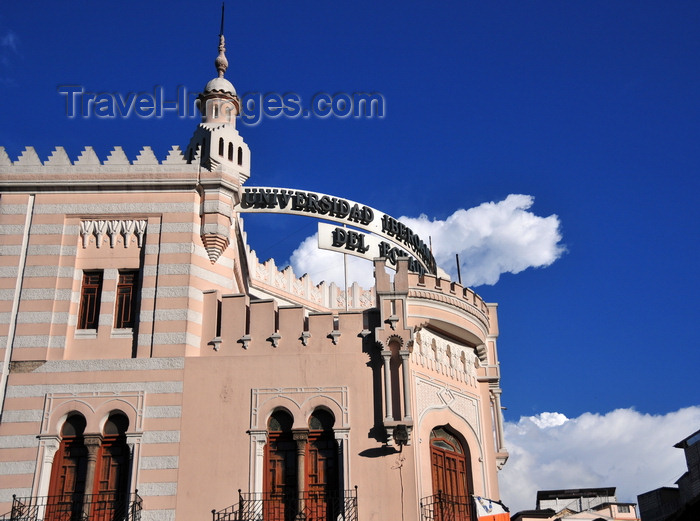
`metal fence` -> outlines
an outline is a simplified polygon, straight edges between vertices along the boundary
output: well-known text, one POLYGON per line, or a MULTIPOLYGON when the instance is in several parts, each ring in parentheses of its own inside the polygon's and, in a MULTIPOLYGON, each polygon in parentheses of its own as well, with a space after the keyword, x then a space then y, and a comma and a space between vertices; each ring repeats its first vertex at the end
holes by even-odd
POLYGON ((421 521, 472 521, 472 513, 471 498, 468 496, 454 496, 439 492, 437 494, 420 499, 421 521))
POLYGON ((54 496, 13 497, 12 509, 10 513, 0 517, 0 521, 141 521, 142 499, 137 493, 127 496, 117 495, 113 493, 100 493, 98 494, 73 494, 54 496))
POLYGON ((242 493, 239 488, 239 499, 237 503, 220 511, 212 510, 213 521, 357 521, 357 487, 345 491, 341 493, 309 492, 280 494, 270 493, 242 493))

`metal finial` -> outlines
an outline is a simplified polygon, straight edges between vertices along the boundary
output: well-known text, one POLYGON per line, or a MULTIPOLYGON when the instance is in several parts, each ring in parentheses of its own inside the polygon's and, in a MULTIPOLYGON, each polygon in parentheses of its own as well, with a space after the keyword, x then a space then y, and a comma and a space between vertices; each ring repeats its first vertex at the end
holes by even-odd
POLYGON ((224 3, 222 2, 221 24, 219 38, 219 47, 218 45, 219 54, 215 61, 215 66, 218 72, 218 77, 223 78, 224 74, 228 67, 228 62, 225 55, 225 41, 223 33, 224 25, 224 3))
POLYGON ((223 35, 224 25, 224 14, 225 2, 222 2, 221 15, 221 20, 220 35, 223 35))

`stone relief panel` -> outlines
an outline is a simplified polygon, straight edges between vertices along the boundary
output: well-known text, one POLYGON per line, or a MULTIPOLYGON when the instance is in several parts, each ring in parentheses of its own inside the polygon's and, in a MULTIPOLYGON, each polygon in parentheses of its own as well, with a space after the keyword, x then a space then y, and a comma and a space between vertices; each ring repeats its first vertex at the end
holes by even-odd
POLYGON ((252 389, 252 396, 250 426, 251 430, 262 430, 266 429, 264 413, 271 408, 282 406, 290 410, 296 421, 300 420, 299 416, 309 414, 315 406, 328 406, 336 416, 334 429, 349 429, 348 387, 337 387, 285 388, 266 388, 252 389))
POLYGON ((414 340, 413 360, 422 366, 463 382, 472 387, 477 387, 477 368, 480 363, 474 347, 458 343, 451 339, 442 336, 432 331, 422 328, 415 333, 414 340))
POLYGON ((113 409, 118 409, 125 413, 130 419, 129 432, 143 432, 144 405, 145 391, 136 391, 134 392, 92 392, 70 393, 47 393, 45 401, 40 434, 58 434, 56 421, 58 415, 65 414, 73 410, 79 411, 85 416, 88 423, 86 431, 100 432, 96 422, 107 417, 108 412, 113 409))
POLYGON ((430 409, 437 409, 448 408, 474 428, 475 433, 481 438, 481 427, 478 414, 479 400, 473 397, 463 393, 444 382, 425 376, 417 376, 415 377, 416 389, 416 403, 418 418, 422 418, 423 414, 430 409))
POLYGON ((101 220, 93 219, 91 220, 81 220, 79 229, 83 248, 87 248, 91 241, 94 241, 96 247, 99 249, 108 237, 109 248, 114 248, 117 243, 121 243, 127 249, 131 242, 135 242, 138 248, 142 247, 147 224, 145 219, 132 220, 112 219, 101 220))

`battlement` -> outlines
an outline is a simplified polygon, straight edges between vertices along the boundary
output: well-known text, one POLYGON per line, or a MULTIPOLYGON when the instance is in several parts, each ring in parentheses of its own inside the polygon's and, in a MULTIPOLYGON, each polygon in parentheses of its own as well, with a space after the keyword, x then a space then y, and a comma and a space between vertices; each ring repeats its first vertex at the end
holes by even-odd
POLYGON ((401 258, 398 262, 396 274, 393 283, 384 268, 384 263, 382 259, 375 260, 375 271, 377 279, 376 291, 379 296, 385 295, 390 298, 395 294, 405 294, 408 298, 409 303, 418 304, 422 301, 431 301, 450 313, 458 313, 449 320, 458 323, 462 322, 458 315, 468 315, 473 322, 475 318, 485 332, 490 330, 491 308, 496 307, 485 303, 481 297, 472 290, 457 283, 437 276, 428 274, 420 275, 408 271, 408 263, 406 258, 401 258))
MULTIPOLYGON (((18 157, 16 161, 11 161, 4 147, 0 147, 0 167, 15 167, 16 171, 22 172, 26 166, 32 169, 39 167, 60 167, 64 168, 68 166, 83 167, 105 166, 112 167, 135 167, 146 166, 150 169, 154 166, 181 166, 195 163, 187 161, 179 146, 173 145, 163 161, 159 161, 150 146, 144 146, 132 160, 129 159, 121 146, 116 146, 111 150, 103 162, 91 146, 86 146, 80 153, 75 161, 71 161, 64 147, 59 146, 55 147, 46 160, 42 161, 34 148, 30 146, 25 148, 18 157)), ((10 171, 3 168, 0 172, 10 171)))
MULTIPOLYGON (((239 354, 246 351, 259 354, 263 350, 275 349, 288 350, 320 351, 341 345, 341 336, 360 340, 370 333, 367 322, 368 318, 364 312, 314 313, 307 314, 303 306, 278 306, 273 299, 253 300, 246 294, 222 295, 216 290, 204 291, 201 354, 213 354, 217 352, 228 355, 239 354)), ((355 345, 344 341, 342 345, 355 345)))
POLYGON ((458 299, 460 306, 465 305, 471 310, 477 313, 488 321, 488 306, 482 298, 470 288, 460 285, 459 283, 428 274, 420 275, 409 272, 409 287, 413 290, 410 294, 419 295, 425 298, 430 298, 447 302, 451 302, 447 299, 458 299))
POLYGON ((159 160, 149 145, 143 147, 133 159, 128 158, 121 146, 114 147, 104 160, 100 158, 92 147, 88 146, 83 149, 75 160, 71 160, 65 149, 59 146, 43 161, 33 147, 26 147, 15 161, 11 160, 4 148, 0 146, 0 187, 7 190, 21 190, 29 187, 46 190, 59 190, 69 188, 74 190, 92 186, 97 182, 103 187, 113 185, 135 188, 164 184, 189 185, 197 178, 198 166, 198 157, 193 158, 191 162, 186 159, 179 146, 172 146, 164 160, 159 160))
POLYGON ((251 249, 247 241, 247 235, 243 230, 243 221, 239 220, 240 227, 248 263, 250 283, 252 287, 278 296, 286 300, 300 303, 310 309, 318 312, 345 309, 347 300, 347 309, 352 310, 367 309, 375 306, 376 302, 374 286, 368 289, 361 288, 355 281, 346 291, 335 284, 323 282, 315 284, 307 273, 298 278, 290 265, 279 271, 274 259, 270 258, 264 262, 260 262, 255 251, 251 249))

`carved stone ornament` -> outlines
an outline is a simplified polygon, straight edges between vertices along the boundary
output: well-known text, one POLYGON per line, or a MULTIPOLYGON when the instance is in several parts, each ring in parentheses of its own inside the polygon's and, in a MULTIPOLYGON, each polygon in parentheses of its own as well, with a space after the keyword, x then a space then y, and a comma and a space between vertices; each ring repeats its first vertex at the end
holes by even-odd
POLYGON ((147 225, 147 220, 143 219, 139 220, 99 219, 87 219, 80 222, 79 232, 82 240, 82 246, 84 249, 88 247, 91 238, 95 237, 95 246, 100 249, 107 235, 109 243, 110 248, 115 248, 120 237, 123 243, 124 248, 128 248, 133 237, 135 237, 138 249, 142 247, 147 225))

